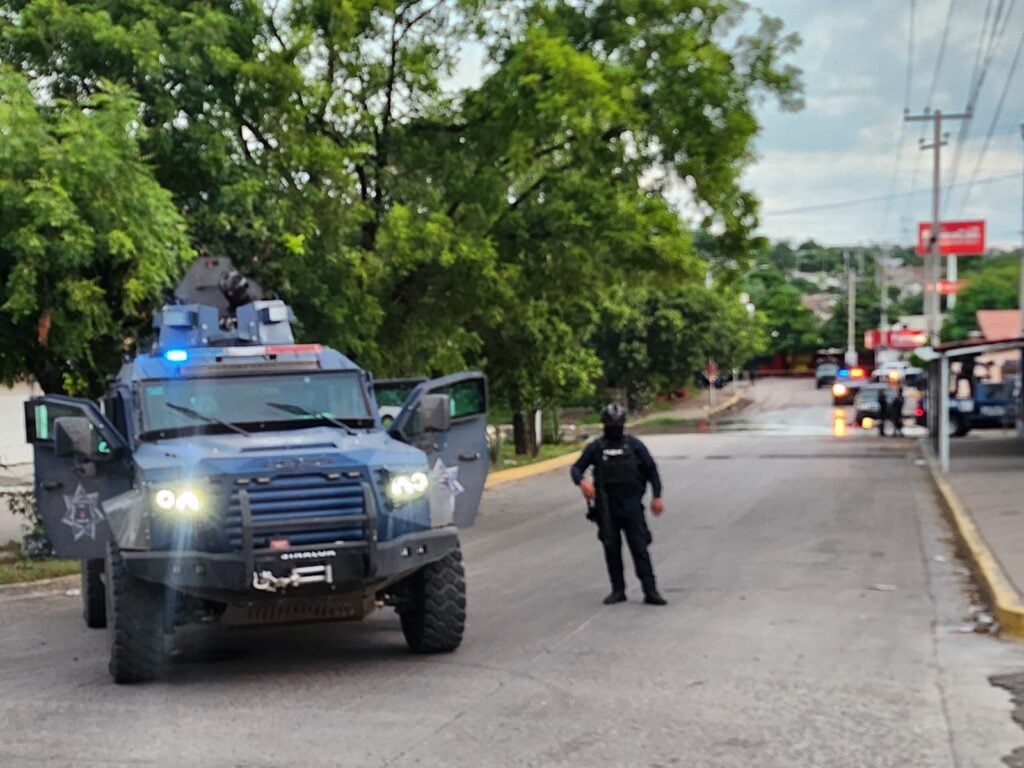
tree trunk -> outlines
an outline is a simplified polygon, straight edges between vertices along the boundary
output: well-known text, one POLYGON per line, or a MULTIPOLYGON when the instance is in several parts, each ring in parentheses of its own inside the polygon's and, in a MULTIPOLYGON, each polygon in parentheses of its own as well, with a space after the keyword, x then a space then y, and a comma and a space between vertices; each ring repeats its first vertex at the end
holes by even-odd
POLYGON ((61 371, 52 365, 44 364, 35 367, 33 373, 33 377, 45 394, 65 394, 63 378, 61 371))
POLYGON ((526 412, 517 409, 513 414, 513 429, 515 449, 516 455, 527 455, 530 451, 530 426, 529 426, 526 412))

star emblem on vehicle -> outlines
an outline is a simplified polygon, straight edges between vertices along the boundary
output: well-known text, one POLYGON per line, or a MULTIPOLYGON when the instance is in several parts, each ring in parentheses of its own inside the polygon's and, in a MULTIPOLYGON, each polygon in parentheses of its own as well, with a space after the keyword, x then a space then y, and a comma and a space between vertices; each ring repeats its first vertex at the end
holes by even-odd
POLYGON ((62 519, 63 523, 72 529, 74 542, 86 537, 96 539, 96 526, 105 518, 98 502, 98 493, 87 493, 80 483, 73 495, 63 495, 64 502, 66 507, 66 513, 62 519))
POLYGON ((447 467, 442 460, 438 459, 433 468, 431 476, 434 483, 442 485, 450 492, 453 497, 463 493, 465 489, 458 480, 459 466, 447 467))
POLYGON ((439 457, 430 472, 430 514, 432 526, 445 525, 453 522, 457 496, 465 491, 458 478, 459 466, 446 466, 439 457))

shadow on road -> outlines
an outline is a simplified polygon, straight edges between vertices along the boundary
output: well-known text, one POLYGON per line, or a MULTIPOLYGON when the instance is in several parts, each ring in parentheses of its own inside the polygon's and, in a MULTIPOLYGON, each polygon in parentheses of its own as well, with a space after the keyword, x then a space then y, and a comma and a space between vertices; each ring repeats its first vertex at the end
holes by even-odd
POLYGON ((257 674, 262 678, 278 675, 284 678, 299 674, 343 674, 353 676, 379 674, 384 666, 394 666, 395 675, 405 665, 422 664, 422 659, 408 650, 396 616, 382 615, 368 621, 339 624, 306 625, 261 629, 227 629, 220 627, 186 627, 175 634, 172 643, 172 664, 165 682, 177 685, 204 684, 257 674))

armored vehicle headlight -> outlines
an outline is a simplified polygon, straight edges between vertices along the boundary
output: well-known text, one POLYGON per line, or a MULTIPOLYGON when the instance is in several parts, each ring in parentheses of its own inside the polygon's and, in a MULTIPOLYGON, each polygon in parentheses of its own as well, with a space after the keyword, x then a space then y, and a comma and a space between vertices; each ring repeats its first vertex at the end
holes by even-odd
POLYGON ((422 496, 429 488, 429 476, 424 471, 415 471, 410 473, 392 474, 388 484, 388 491, 390 498, 394 501, 407 501, 422 496))
POLYGON ((198 515, 202 510, 203 506, 200 493, 190 488, 173 489, 169 488, 160 488, 154 493, 153 498, 155 504, 158 509, 185 517, 192 517, 198 515))

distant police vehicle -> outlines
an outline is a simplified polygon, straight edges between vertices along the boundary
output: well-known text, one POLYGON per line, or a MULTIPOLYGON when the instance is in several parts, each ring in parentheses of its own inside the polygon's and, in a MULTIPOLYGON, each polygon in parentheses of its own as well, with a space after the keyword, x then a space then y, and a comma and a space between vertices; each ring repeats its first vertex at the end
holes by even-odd
POLYGON ((834 406, 847 405, 853 404, 856 395, 860 388, 867 380, 867 373, 865 369, 858 367, 842 368, 836 372, 836 377, 831 389, 834 406))
POLYGON ((35 485, 40 516, 57 555, 82 559, 82 594, 86 624, 108 628, 110 673, 119 684, 156 678, 165 668, 167 638, 178 625, 201 621, 240 626, 361 619, 385 604, 397 609, 407 644, 416 652, 451 652, 461 643, 465 618, 465 589, 458 528, 474 523, 487 472, 486 437, 487 389, 484 375, 471 372, 413 384, 387 431, 383 428, 371 377, 341 353, 317 344, 294 344, 291 311, 281 300, 261 300, 258 287, 241 277, 226 258, 203 258, 192 265, 176 292, 176 303, 164 307, 153 319, 157 337, 151 351, 125 363, 101 403, 52 394, 26 402, 26 428, 35 453, 35 485))

